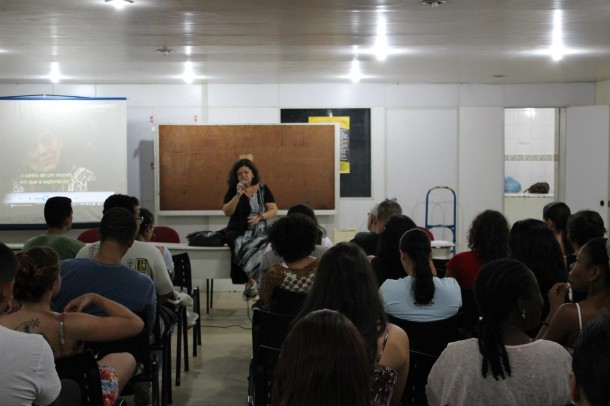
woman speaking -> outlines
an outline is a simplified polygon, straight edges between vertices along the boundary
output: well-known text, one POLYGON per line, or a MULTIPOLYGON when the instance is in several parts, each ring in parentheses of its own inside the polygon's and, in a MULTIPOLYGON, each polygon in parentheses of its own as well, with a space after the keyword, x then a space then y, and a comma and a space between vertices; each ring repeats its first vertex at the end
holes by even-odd
POLYGON ((245 282, 237 277, 240 268, 246 273, 247 279, 244 294, 246 300, 257 296, 256 281, 259 275, 262 256, 268 243, 267 238, 267 220, 277 215, 277 206, 273 195, 269 187, 259 182, 259 171, 250 159, 240 159, 231 168, 228 178, 228 190, 224 198, 223 213, 230 217, 227 229, 227 240, 232 249, 232 278, 234 282, 245 282))

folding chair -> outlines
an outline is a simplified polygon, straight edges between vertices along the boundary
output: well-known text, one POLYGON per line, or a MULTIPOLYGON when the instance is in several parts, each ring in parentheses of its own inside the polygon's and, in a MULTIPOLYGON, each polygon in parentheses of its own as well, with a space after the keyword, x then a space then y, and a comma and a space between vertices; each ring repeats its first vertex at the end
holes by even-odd
MULTIPOLYGON (((193 312, 197 314, 197 319, 193 328, 193 356, 197 357, 197 346, 202 344, 201 335, 201 328, 200 295, 199 287, 193 287, 190 260, 188 253, 182 253, 172 256, 174 263, 174 276, 173 285, 180 288, 180 291, 186 291, 193 299, 193 312)), ((186 373, 189 369, 188 352, 188 325, 186 307, 178 305, 176 312, 178 316, 177 341, 176 368, 176 376, 175 381, 176 386, 180 386, 181 362, 181 352, 184 351, 184 369, 186 373)))

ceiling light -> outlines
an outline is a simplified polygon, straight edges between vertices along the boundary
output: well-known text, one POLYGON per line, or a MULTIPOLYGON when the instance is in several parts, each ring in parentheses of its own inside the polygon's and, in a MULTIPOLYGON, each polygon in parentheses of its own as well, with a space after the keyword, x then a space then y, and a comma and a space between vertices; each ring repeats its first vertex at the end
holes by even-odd
POLYGON ((554 10, 553 21, 552 44, 550 50, 551 56, 554 61, 559 61, 563 58, 565 50, 563 44, 562 19, 562 10, 554 10))
POLYGON ((49 76, 49 80, 53 83, 57 83, 61 80, 61 75, 59 71, 59 66, 58 62, 52 62, 51 65, 51 70, 49 76))
POLYGON ((193 70, 192 63, 191 61, 187 61, 186 63, 185 61, 185 68, 182 77, 185 83, 189 84, 193 83, 194 79, 194 74, 193 70))
POLYGON ((357 58, 352 61, 351 67, 350 78, 353 83, 359 83, 362 77, 362 73, 360 68, 360 64, 357 58))
POLYGON ((107 3, 113 5, 115 9, 123 9, 126 5, 131 4, 135 3, 134 2, 133 0, 104 0, 106 4, 107 3))
POLYGON ((384 18, 381 14, 378 19, 377 26, 377 35, 374 50, 377 60, 383 61, 387 58, 388 50, 387 36, 386 29, 386 23, 384 18))

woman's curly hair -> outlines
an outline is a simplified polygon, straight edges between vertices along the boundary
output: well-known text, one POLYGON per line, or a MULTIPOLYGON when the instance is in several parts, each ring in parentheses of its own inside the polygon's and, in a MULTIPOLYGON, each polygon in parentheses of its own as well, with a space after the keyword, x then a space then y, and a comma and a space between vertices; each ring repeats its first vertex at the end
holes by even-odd
POLYGON ((509 249, 509 226, 507 221, 503 214, 494 210, 486 210, 475 217, 468 232, 468 247, 476 252, 479 259, 485 263, 494 259, 507 257, 509 249))

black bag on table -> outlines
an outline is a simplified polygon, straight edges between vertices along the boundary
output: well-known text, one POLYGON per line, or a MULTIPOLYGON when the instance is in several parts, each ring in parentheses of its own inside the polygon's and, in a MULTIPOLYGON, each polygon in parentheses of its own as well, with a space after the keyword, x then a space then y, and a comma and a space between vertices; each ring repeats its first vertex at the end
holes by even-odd
POLYGON ((189 233, 186 237, 189 246, 217 247, 222 247, 225 243, 225 233, 222 231, 196 231, 198 232, 189 233))

